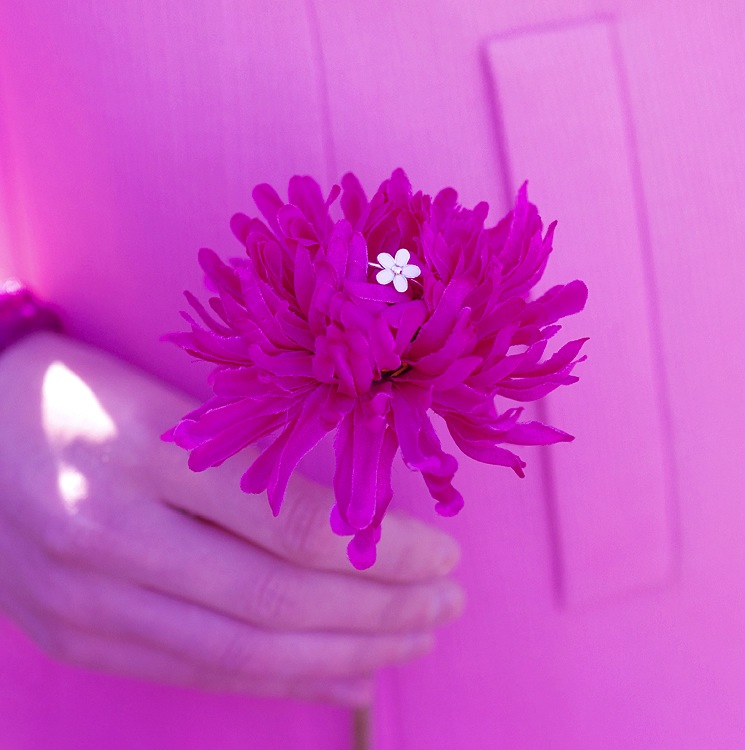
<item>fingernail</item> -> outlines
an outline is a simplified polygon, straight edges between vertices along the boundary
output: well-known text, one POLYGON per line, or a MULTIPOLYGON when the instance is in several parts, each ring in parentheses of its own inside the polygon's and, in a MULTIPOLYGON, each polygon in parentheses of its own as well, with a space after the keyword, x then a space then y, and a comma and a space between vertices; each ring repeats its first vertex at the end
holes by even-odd
POLYGON ((465 599, 464 593, 461 587, 455 584, 444 587, 440 592, 437 613, 437 620, 441 622, 454 619, 462 613, 464 607, 465 599))
POLYGON ((452 571, 460 558, 460 548, 458 544, 449 537, 444 536, 438 547, 436 554, 436 561, 435 566, 436 570, 439 575, 446 575, 452 571))

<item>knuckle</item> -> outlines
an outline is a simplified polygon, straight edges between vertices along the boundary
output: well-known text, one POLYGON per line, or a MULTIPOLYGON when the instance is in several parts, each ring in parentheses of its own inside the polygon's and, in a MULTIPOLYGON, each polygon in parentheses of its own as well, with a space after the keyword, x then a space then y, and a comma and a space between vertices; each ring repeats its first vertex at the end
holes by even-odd
POLYGON ((290 576, 285 569, 273 569, 265 572, 259 580, 253 592, 251 605, 253 617, 262 625, 277 626, 287 624, 292 620, 297 606, 291 592, 292 586, 289 580, 290 576))
POLYGON ((69 561, 85 559, 101 554, 111 549, 113 540, 109 536, 101 525, 81 512, 74 514, 66 514, 48 519, 42 530, 42 545, 49 556, 56 560, 69 561))
POLYGON ((253 673, 258 670, 258 655, 256 646, 241 629, 237 628, 225 634, 218 640, 212 644, 212 663, 220 674, 253 673))
POLYGON ((332 533, 329 527, 327 513, 324 508, 308 499, 302 498, 288 509, 283 530, 282 539, 284 552, 293 559, 299 559, 308 565, 321 565, 331 559, 334 547, 332 533))

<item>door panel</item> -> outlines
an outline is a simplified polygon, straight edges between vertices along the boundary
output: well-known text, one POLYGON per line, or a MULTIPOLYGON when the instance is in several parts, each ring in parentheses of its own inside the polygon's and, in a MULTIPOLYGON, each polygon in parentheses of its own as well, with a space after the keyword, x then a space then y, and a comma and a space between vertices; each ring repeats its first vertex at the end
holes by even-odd
POLYGON ((586 311, 568 326, 591 338, 584 348, 589 360, 577 369, 581 384, 552 393, 546 404, 549 420, 562 426, 579 438, 570 448, 548 450, 550 481, 546 488, 554 508, 560 550, 562 594, 568 603, 580 604, 662 584, 672 571, 672 463, 664 445, 670 446, 666 390, 662 363, 646 209, 635 146, 633 117, 624 95, 624 70, 614 22, 598 20, 499 37, 488 44, 487 51, 495 92, 497 132, 503 140, 504 170, 514 186, 529 178, 529 193, 546 219, 559 218, 555 247, 543 287, 581 277, 591 290, 586 311))

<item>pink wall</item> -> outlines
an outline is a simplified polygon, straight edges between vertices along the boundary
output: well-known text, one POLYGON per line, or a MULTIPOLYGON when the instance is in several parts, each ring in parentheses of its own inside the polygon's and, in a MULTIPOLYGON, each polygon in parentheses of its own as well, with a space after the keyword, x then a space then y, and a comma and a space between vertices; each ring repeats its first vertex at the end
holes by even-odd
MULTIPOLYGON (((523 481, 464 459, 458 480, 468 505, 458 518, 441 523, 460 538, 466 551, 459 573, 470 594, 464 619, 446 628, 433 655, 380 676, 376 721, 379 747, 388 750, 475 748, 737 748, 745 745, 745 477, 740 424, 745 413, 745 294, 745 130, 745 5, 724 0, 636 3, 631 0, 554 0, 380 3, 290 2, 267 5, 202 0, 113 3, 6 0, 0 8, 0 270, 14 268, 68 312, 71 331, 198 393, 202 376, 157 338, 177 325, 181 289, 200 284, 194 253, 201 244, 234 253, 226 221, 234 210, 250 210, 249 188, 264 179, 280 186, 294 172, 314 174, 326 183, 352 168, 371 189, 399 163, 427 191, 452 183, 467 205, 486 197, 496 219, 524 177, 545 217, 560 219, 551 282, 586 277, 592 293, 586 315, 568 323, 573 333, 592 335, 580 384, 555 395, 545 407, 553 421, 578 435, 575 444, 529 455, 529 476, 523 481)), ((50 662, 9 625, 0 625, 0 746, 9 750, 54 748, 348 747, 349 717, 339 709, 246 698, 224 699, 85 673, 50 662)), ((395 486, 416 513, 435 520, 417 478, 401 470, 395 486)))

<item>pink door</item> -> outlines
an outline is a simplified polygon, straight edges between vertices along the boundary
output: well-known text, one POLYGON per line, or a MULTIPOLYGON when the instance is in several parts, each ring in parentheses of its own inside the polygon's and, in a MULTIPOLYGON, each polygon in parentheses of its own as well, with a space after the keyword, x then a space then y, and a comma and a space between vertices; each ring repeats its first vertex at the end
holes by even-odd
MULTIPOLYGON (((745 149, 745 7, 727 0, 640 4, 626 0, 528 0, 524 2, 278 3, 144 2, 101 5, 11 0, 0 6, 0 137, 2 262, 68 311, 71 331, 199 395, 205 388, 178 353, 157 342, 162 332, 177 327, 181 290, 201 283, 194 252, 203 244, 231 253, 227 219, 234 210, 250 210, 249 188, 262 180, 281 186, 293 172, 313 174, 327 185, 352 169, 370 191, 399 164, 427 192, 452 183, 466 206, 487 198, 497 219, 524 178, 545 219, 560 219, 549 283, 585 278, 591 292, 587 313, 567 323, 571 334, 592 336, 579 383, 539 407, 578 438, 573 445, 529 453, 526 480, 462 459, 458 480, 467 505, 458 518, 439 522, 459 537, 465 550, 459 574, 470 595, 466 615, 444 631, 433 655, 380 676, 374 727, 381 750, 476 748, 737 748, 745 745, 745 601, 741 592, 745 562, 745 475, 740 455, 745 353, 744 321, 745 149)), ((339 709, 256 699, 207 696, 87 673, 51 662, 8 623, 0 628, 0 746, 10 748, 349 748, 349 715, 339 709)), ((401 469, 394 478, 411 511, 437 522, 417 478, 401 469)))

